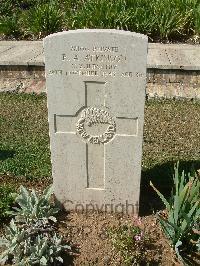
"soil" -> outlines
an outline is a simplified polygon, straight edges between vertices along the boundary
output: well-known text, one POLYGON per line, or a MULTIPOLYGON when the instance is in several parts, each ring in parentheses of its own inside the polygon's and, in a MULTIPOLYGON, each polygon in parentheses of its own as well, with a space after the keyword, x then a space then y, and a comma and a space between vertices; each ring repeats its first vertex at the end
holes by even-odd
POLYGON ((8 175, 4 175, 0 176, 0 184, 3 185, 8 185, 12 186, 18 190, 20 186, 24 186, 29 189, 35 188, 36 192, 40 192, 42 191, 48 186, 52 184, 52 178, 48 177, 43 177, 40 179, 28 179, 25 177, 15 177, 8 175))
MULTIPOLYGON (((137 225, 138 221, 138 217, 120 214, 98 213, 93 212, 81 213, 61 211, 58 220, 58 231, 71 246, 73 251, 68 255, 66 255, 64 265, 68 266, 75 265, 73 266, 86 265, 100 265, 104 266, 109 265, 125 265, 122 257, 119 251, 116 250, 113 246, 111 237, 108 235, 109 229, 118 227, 122 225, 137 225)), ((180 266, 181 264, 177 260, 175 253, 170 246, 168 241, 164 235, 157 219, 156 214, 140 217, 140 226, 148 239, 143 256, 144 260, 140 265, 147 265, 180 266)), ((45 178, 42 180, 28 180, 24 177, 13 178, 10 176, 0 176, 0 184, 13 184, 17 189, 21 185, 23 185, 30 189, 34 188, 37 192, 41 192, 45 187, 51 184, 51 178, 45 178)), ((0 225, 0 236, 3 232, 3 227, 0 225)), ((200 265, 200 261, 199 262, 195 262, 191 265, 200 265)))
MULTIPOLYGON (((107 231, 111 228, 126 224, 134 224, 137 218, 132 216, 127 216, 107 214, 87 213, 76 213, 72 212, 68 214, 64 214, 60 217, 59 228, 60 233, 65 236, 68 240, 76 246, 78 245, 78 254, 68 259, 68 265, 124 265, 122 255, 115 249, 114 249, 110 238, 107 231)), ((159 225, 155 215, 152 215, 141 218, 142 227, 144 228, 145 234, 149 239, 148 246, 146 246, 144 254, 144 263, 141 265, 147 265, 147 259, 149 263, 148 265, 182 265, 177 262, 176 257, 167 240, 164 236, 159 225)))

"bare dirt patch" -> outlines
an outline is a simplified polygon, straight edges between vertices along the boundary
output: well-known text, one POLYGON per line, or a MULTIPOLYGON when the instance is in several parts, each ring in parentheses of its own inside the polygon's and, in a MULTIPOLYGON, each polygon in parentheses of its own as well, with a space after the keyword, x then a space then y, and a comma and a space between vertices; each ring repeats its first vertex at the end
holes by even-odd
MULTIPOLYGON (((60 216, 59 229, 60 233, 66 237, 66 239, 78 247, 79 252, 68 261, 66 265, 124 265, 123 259, 120 253, 113 247, 111 239, 108 233, 110 228, 117 227, 123 224, 134 224, 137 219, 133 216, 127 216, 107 214, 87 213, 76 213, 72 212, 68 214, 64 213, 60 216)), ((176 257, 167 240, 163 234, 155 215, 152 215, 141 218, 142 226, 146 235, 149 239, 149 244, 145 247, 144 260, 141 265, 181 265, 177 262, 176 257)))

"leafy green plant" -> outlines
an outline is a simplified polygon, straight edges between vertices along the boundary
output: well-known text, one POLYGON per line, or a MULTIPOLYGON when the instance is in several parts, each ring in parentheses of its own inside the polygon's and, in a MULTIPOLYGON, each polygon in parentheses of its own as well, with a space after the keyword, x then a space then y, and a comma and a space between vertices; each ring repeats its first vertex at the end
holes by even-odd
POLYGON ((27 37, 33 35, 39 38, 63 29, 92 28, 113 28, 134 31, 146 34, 152 39, 157 40, 175 40, 181 38, 191 37, 198 41, 199 39, 199 0, 176 0, 172 1, 168 0, 133 0, 119 0, 115 1, 99 0, 63 0, 65 1, 57 0, 18 0, 14 1, 8 0, 4 0, 0 7, 0 14, 2 18, 0 24, 0 31, 6 35, 17 37, 27 37))
POLYGON ((200 210, 200 182, 198 176, 193 177, 189 174, 185 175, 184 170, 180 176, 178 170, 179 164, 175 165, 174 184, 174 189, 170 198, 169 201, 154 187, 152 183, 150 184, 159 196, 165 205, 167 210, 167 218, 163 217, 162 215, 158 215, 159 220, 162 228, 165 234, 169 240, 177 255, 180 260, 184 262, 184 252, 192 252, 193 250, 197 250, 199 244, 199 239, 200 235, 196 233, 195 228, 199 222, 200 210))
POLYGON ((131 17, 129 21, 128 28, 129 30, 145 34, 148 34, 150 37, 153 36, 153 35, 155 31, 155 24, 156 18, 157 17, 153 16, 154 8, 154 1, 142 0, 144 1, 138 0, 136 0, 132 6, 131 7, 130 14, 131 12, 131 17))
POLYGON ((0 24, 0 31, 6 35, 23 38, 34 37, 40 38, 52 33, 66 29, 89 28, 109 28, 122 29, 147 34, 153 40, 165 40, 163 41, 193 38, 198 43, 200 30, 199 21, 200 7, 199 0, 176 0, 172 1, 168 0, 114 0, 62 0, 17 0, 13 1, 9 0, 4 0, 0 6, 0 15, 2 18, 0 24))
POLYGON ((22 224, 18 224, 12 219, 10 223, 10 226, 6 228, 6 237, 0 240, 0 245, 6 247, 6 249, 3 253, 0 258, 0 263, 4 264, 8 261, 20 266, 31 265, 59 265, 59 262, 63 262, 61 255, 64 250, 70 250, 70 246, 62 244, 63 240, 59 235, 55 233, 53 227, 45 227, 44 225, 36 227, 27 227, 22 224))
POLYGON ((127 9, 127 5, 126 1, 122 0, 115 1, 113 0, 109 1, 105 0, 89 0, 84 2, 81 6, 72 13, 71 17, 67 18, 67 25, 70 27, 75 29, 80 28, 110 28, 123 29, 127 29, 127 25, 130 18, 130 15, 127 9))
POLYGON ((39 198, 33 190, 30 194, 24 187, 20 187, 20 193, 16 200, 20 207, 21 208, 15 208, 15 212, 13 212, 16 218, 11 220, 10 225, 6 229, 6 233, 4 237, 0 239, 0 246, 6 247, 0 258, 0 262, 3 264, 10 262, 20 266, 31 265, 58 265, 63 263, 62 253, 67 250, 71 250, 70 246, 63 243, 63 238, 56 233, 55 228, 56 217, 52 215, 57 214, 58 209, 50 205, 50 199, 52 192, 52 188, 47 188, 39 198))
POLYGON ((33 223, 31 222, 36 221, 40 219, 50 219, 56 222, 54 215, 60 210, 58 208, 54 207, 50 204, 50 198, 52 194, 52 187, 48 188, 46 188, 41 196, 42 197, 38 197, 34 189, 30 193, 25 187, 21 186, 20 189, 20 194, 16 197, 15 201, 20 206, 12 208, 16 211, 9 212, 13 215, 14 215, 16 220, 20 222, 33 223))
POLYGON ((0 16, 10 16, 12 15, 13 7, 12 0, 4 0, 6 1, 1 1, 0 10, 0 16))
POLYGON ((145 247, 148 242, 148 239, 144 231, 139 227, 141 226, 133 225, 122 225, 120 226, 115 228, 111 228, 108 233, 113 245, 120 253, 124 261, 123 260, 124 265, 137 265, 140 263, 144 262, 144 257, 145 247))
POLYGON ((75 11, 81 8, 82 6, 86 1, 84 0, 61 0, 60 3, 61 1, 61 5, 63 5, 63 7, 67 12, 74 11, 75 11))
POLYGON ((14 196, 15 190, 12 186, 8 185, 1 185, 0 188, 0 222, 2 222, 5 218, 9 217, 9 215, 8 210, 9 212, 14 202, 14 196))
POLYGON ((19 14, 17 13, 15 13, 11 16, 2 16, 0 19, 0 33, 2 33, 6 35, 7 36, 12 36, 17 38, 22 34, 19 21, 19 14))
POLYGON ((41 0, 33 0, 35 1, 31 0, 16 0, 14 1, 16 6, 21 9, 24 10, 28 9, 36 4, 45 2, 41 0))
POLYGON ((190 11, 187 12, 189 13, 185 13, 181 12, 173 2, 169 0, 162 1, 156 0, 158 1, 153 1, 155 2, 154 15, 156 19, 155 25, 157 34, 161 39, 168 39, 172 36, 178 36, 184 33, 185 26, 187 23, 190 16, 190 11))
POLYGON ((197 34, 200 38, 200 4, 199 4, 194 11, 194 30, 195 34, 197 34))
POLYGON ((63 15, 58 2, 54 0, 42 4, 38 4, 34 7, 30 9, 26 14, 25 12, 24 19, 23 17, 25 27, 28 34, 29 33, 35 35, 39 38, 58 31, 62 30, 63 20, 63 15))

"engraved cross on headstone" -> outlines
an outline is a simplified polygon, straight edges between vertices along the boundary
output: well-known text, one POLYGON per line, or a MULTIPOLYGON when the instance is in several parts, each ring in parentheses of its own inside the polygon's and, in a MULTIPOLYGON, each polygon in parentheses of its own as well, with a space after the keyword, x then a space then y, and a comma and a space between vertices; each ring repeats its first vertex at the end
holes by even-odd
POLYGON ((86 188, 101 190, 105 189, 105 181, 106 175, 105 166, 106 148, 112 140, 117 137, 121 137, 136 136, 138 132, 138 117, 112 117, 109 113, 109 107, 107 101, 106 83, 102 82, 90 81, 92 82, 85 82, 85 105, 73 115, 55 115, 54 119, 55 131, 56 134, 62 133, 71 134, 77 134, 81 141, 86 142, 86 168, 87 184, 86 188), (84 113, 85 117, 82 116, 84 113))

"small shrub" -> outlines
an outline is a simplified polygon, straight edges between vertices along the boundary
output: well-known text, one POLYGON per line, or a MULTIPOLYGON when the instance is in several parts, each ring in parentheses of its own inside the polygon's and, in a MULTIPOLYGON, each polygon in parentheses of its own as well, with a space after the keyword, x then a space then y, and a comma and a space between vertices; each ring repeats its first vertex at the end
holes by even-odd
POLYGON ((148 242, 148 239, 144 231, 139 227, 141 226, 133 225, 122 225, 119 227, 110 229, 108 233, 111 239, 113 245, 120 254, 122 256, 124 265, 138 265, 143 262, 144 262, 144 258, 147 262, 147 258, 145 258, 144 257, 145 251, 145 247, 148 242))
POLYGON ((15 5, 19 8, 23 10, 29 9, 31 7, 40 2, 42 2, 42 0, 33 0, 35 1, 31 0, 15 0, 15 5))
POLYGON ((14 202, 14 196, 15 190, 12 186, 8 185, 1 185, 0 188, 0 221, 1 223, 4 219, 9 217, 10 216, 8 212, 11 208, 14 202))
POLYGON ((119 0, 115 1, 113 0, 109 1, 103 0, 88 0, 86 1, 78 1, 82 3, 71 8, 71 16, 67 15, 67 24, 69 28, 111 28, 128 30, 146 34, 153 39, 162 39, 160 40, 176 39, 185 36, 185 34, 192 34, 191 28, 194 28, 193 18, 196 11, 197 5, 196 0, 177 0, 173 1, 167 0, 159 1, 161 0, 151 0, 153 1, 145 0, 119 0))
POLYGON ((160 39, 168 39, 173 36, 177 37, 184 34, 185 27, 190 17, 191 13, 189 10, 188 13, 181 12, 173 2, 169 0, 162 1, 156 0, 158 1, 153 1, 155 2, 154 13, 155 21, 156 35, 160 37, 160 39))
POLYGON ((200 212, 200 182, 197 176, 193 177, 189 175, 191 174, 185 175, 183 170, 181 177, 179 174, 178 167, 178 163, 175 168, 174 181, 174 189, 172 193, 171 197, 168 202, 163 195, 151 184, 153 188, 157 193, 165 205, 167 210, 167 218, 163 217, 162 215, 158 215, 159 220, 162 228, 165 234, 169 240, 179 259, 184 262, 184 253, 191 253, 192 251, 196 251, 199 247, 200 236, 197 232, 196 228, 199 222, 200 212))
POLYGON ((85 2, 85 0, 64 0, 60 1, 63 7, 67 12, 74 11, 80 9, 85 2))
POLYGON ((68 0, 17 0, 13 1, 9 0, 5 0, 0 4, 1 30, 6 35, 10 35, 23 38, 36 36, 40 38, 52 33, 66 29, 89 28, 110 28, 127 30, 147 34, 153 40, 163 40, 165 41, 192 38, 198 43, 200 32, 200 7, 199 0, 151 0, 153 1, 145 0, 68 0), (18 19, 12 19, 13 13, 18 19), (17 23, 19 18, 20 23, 17 23))
POLYGON ((59 265, 63 263, 62 252, 66 250, 70 250, 70 246, 63 244, 63 239, 55 231, 55 225, 56 219, 53 215, 57 213, 58 209, 50 205, 49 201, 52 193, 52 188, 46 189, 41 197, 37 196, 34 190, 30 193, 23 187, 20 188, 20 193, 15 201, 19 204, 20 208, 15 208, 15 212, 11 213, 15 215, 15 219, 11 219, 10 225, 6 229, 6 234, 0 241, 0 246, 4 246, 5 250, 0 258, 0 262, 3 264, 10 262, 20 266, 31 265, 59 265))
POLYGON ((15 13, 11 16, 2 16, 2 18, 0 18, 0 33, 2 33, 7 36, 12 36, 16 38, 17 38, 22 34, 20 26, 19 18, 19 14, 17 13, 15 13))
POLYGON ((67 25, 71 28, 77 29, 78 28, 108 28, 123 29, 127 29, 127 25, 130 18, 130 15, 127 9, 127 5, 126 1, 122 0, 115 1, 113 0, 109 1, 105 0, 89 0, 84 2, 80 7, 72 11, 71 17, 67 18, 67 25))
POLYGON ((52 194, 52 188, 49 188, 45 189, 41 197, 37 197, 35 190, 32 190, 30 193, 25 187, 21 186, 20 189, 20 193, 15 200, 19 207, 16 207, 12 208, 16 211, 11 211, 12 215, 14 215, 16 220, 20 222, 24 222, 28 224, 34 222, 36 222, 41 219, 55 219, 54 222, 56 222, 56 218, 53 218, 55 214, 59 211, 59 209, 54 207, 50 204, 50 198, 52 194))
POLYGON ((154 1, 142 0, 144 1, 139 0, 135 0, 131 7, 131 18, 128 25, 128 29, 131 31, 134 31, 140 33, 146 34, 150 36, 154 36, 156 29, 156 24, 155 26, 156 21, 156 17, 153 15, 154 11, 154 1))
POLYGON ((194 33, 200 37, 200 3, 194 11, 194 33))
POLYGON ((23 21, 24 19, 24 26, 26 29, 27 33, 35 35, 39 38, 56 32, 62 30, 63 20, 63 15, 62 13, 58 2, 54 0, 42 4, 38 4, 34 7, 29 10, 24 16, 23 21))
POLYGON ((3 0, 5 1, 1 1, 0 10, 0 16, 11 16, 13 11, 13 7, 12 0, 3 0))

